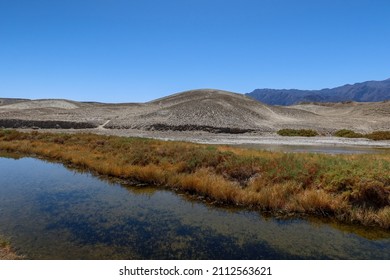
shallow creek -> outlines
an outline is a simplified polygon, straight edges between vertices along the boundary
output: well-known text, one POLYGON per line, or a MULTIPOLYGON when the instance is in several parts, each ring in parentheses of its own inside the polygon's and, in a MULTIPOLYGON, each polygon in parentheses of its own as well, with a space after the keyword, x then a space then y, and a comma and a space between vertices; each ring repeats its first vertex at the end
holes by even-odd
POLYGON ((390 259, 390 232, 376 229, 338 224, 314 219, 294 219, 284 220, 266 217, 255 211, 217 207, 171 191, 148 187, 125 186, 99 178, 88 173, 71 170, 58 163, 52 163, 32 158, 20 158, 0 157, 0 234, 9 240, 17 252, 29 259, 390 259))

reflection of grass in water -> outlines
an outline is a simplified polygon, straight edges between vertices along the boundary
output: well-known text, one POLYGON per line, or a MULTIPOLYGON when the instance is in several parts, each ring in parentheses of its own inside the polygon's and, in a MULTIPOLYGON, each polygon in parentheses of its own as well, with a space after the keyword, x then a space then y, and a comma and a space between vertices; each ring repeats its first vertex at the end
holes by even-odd
POLYGON ((13 154, 13 152, 5 151, 0 150, 0 157, 4 158, 15 159, 15 160, 25 157, 25 156, 19 153, 14 152, 13 154))
MULTIPOLYGON (((155 259, 173 259, 177 258, 192 259, 225 259, 296 258, 318 258, 322 259, 331 258, 351 258, 350 251, 359 250, 360 241, 351 242, 344 250, 345 241, 342 236, 331 231, 324 225, 320 226, 318 230, 312 231, 311 226, 293 220, 289 221, 271 222, 263 224, 244 219, 242 215, 231 216, 220 210, 211 214, 202 222, 201 216, 205 216, 204 210, 184 209, 179 205, 172 205, 174 214, 167 210, 168 204, 161 208, 149 209, 150 205, 146 205, 142 212, 129 211, 120 216, 109 216, 102 219, 94 213, 94 206, 88 211, 81 204, 70 211, 65 211, 46 229, 52 231, 69 231, 72 240, 82 247, 99 248, 101 256, 108 258, 155 259)), ((370 258, 371 252, 357 251, 359 258, 370 258)), ((154 206, 156 198, 149 203, 154 206)))
POLYGON ((179 142, 169 142, 147 139, 91 135, 93 134, 74 134, 22 133, 14 131, 0 131, 0 149, 37 154, 51 159, 60 160, 67 164, 108 176, 116 177, 131 183, 135 182, 180 190, 220 203, 243 206, 275 213, 294 214, 305 214, 336 218, 341 221, 390 228, 390 181, 388 175, 390 164, 389 154, 375 155, 334 156, 306 154, 289 154, 242 150, 224 146, 219 147, 179 142))
MULTIPOLYGON (((390 239, 390 234, 387 230, 359 225, 356 225, 341 223, 329 218, 323 217, 306 216, 306 220, 314 226, 329 226, 346 233, 356 234, 361 237, 371 240, 390 239)), ((232 214, 241 214, 246 212, 244 207, 235 207, 230 205, 214 203, 210 203, 206 200, 203 205, 210 210, 220 209, 223 216, 226 216, 227 213, 232 214)), ((289 221, 296 221, 296 217, 283 214, 282 212, 280 216, 275 215, 275 213, 261 211, 256 213, 258 213, 259 219, 263 219, 266 221, 279 220, 283 223, 289 223, 289 221)), ((130 186, 124 186, 130 193, 138 195, 152 195, 158 192, 158 188, 151 186, 144 187, 130 186)), ((199 203, 199 196, 190 194, 183 192, 179 192, 175 192, 180 194, 183 200, 192 203, 199 203)), ((220 224, 223 229, 221 232, 231 232, 231 225, 221 224, 219 219, 220 215, 217 215, 218 219, 212 221, 208 221, 209 225, 211 222, 214 226, 220 224)), ((186 215, 191 219, 193 215, 186 215)), ((250 211, 246 213, 254 213, 250 211)))
POLYGON ((10 245, 8 241, 4 240, 6 239, 0 235, 0 248, 4 248, 3 249, 6 247, 10 245))
MULTIPOLYGON (((353 225, 342 223, 332 220, 325 220, 326 224, 336 229, 345 233, 352 234, 356 235, 369 240, 389 240, 390 238, 390 232, 386 230, 378 228, 367 227, 359 225, 353 225)), ((321 225, 325 224, 323 219, 317 219, 316 223, 317 223, 321 225)), ((311 222, 316 219, 309 219, 311 220, 311 222)))

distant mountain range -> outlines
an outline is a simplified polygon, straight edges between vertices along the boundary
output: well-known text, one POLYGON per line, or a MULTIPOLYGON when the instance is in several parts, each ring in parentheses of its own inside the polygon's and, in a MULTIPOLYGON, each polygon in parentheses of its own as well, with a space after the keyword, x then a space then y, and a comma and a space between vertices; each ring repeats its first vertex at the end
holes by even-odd
POLYGON ((279 89, 257 89, 245 95, 267 104, 274 105, 291 105, 306 102, 340 102, 345 101, 368 102, 375 102, 387 100, 390 100, 390 79, 382 81, 369 81, 360 83, 356 83, 352 85, 348 84, 343 86, 329 89, 329 88, 318 90, 279 89))

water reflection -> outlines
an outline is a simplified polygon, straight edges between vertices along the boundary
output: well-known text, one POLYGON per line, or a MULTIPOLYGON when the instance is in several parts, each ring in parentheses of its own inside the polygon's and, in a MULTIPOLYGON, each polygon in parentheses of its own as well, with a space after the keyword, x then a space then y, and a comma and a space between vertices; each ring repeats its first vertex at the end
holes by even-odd
POLYGON ((0 234, 7 236, 19 253, 33 259, 302 259, 348 259, 352 258, 365 259, 390 259, 390 232, 328 223, 314 219, 307 221, 297 219, 285 220, 263 217, 259 213, 237 209, 219 208, 194 200, 187 196, 156 188, 123 186, 115 183, 108 183, 88 173, 83 174, 68 170, 61 165, 30 158, 16 160, 8 158, 0 158, 0 234))

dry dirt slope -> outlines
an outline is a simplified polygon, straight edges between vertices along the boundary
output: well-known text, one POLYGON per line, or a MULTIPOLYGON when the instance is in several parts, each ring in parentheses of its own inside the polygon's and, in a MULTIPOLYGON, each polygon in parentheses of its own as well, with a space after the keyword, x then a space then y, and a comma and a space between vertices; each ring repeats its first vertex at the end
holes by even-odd
POLYGON ((149 130, 204 130, 212 132, 218 132, 237 133, 253 131, 269 131, 273 129, 275 121, 289 121, 291 118, 291 112, 304 115, 315 115, 312 113, 295 109, 287 110, 282 112, 239 94, 224 91, 207 89, 189 91, 173 95, 160 99, 152 101, 146 104, 147 110, 137 115, 129 122, 129 119, 125 117, 120 117, 110 122, 106 127, 127 128, 135 128, 149 130))
POLYGON ((390 130, 390 102, 368 103, 331 104, 320 105, 312 104, 293 106, 272 106, 263 104, 243 95, 225 91, 209 89, 182 92, 146 103, 109 104, 95 103, 83 103, 66 100, 33 100, 0 103, 0 127, 21 127, 62 128, 82 128, 131 129, 160 131, 164 130, 177 131, 205 131, 217 133, 273 132, 282 128, 310 128, 325 132, 331 132, 337 129, 346 128, 362 132, 367 132, 375 130, 390 130))

